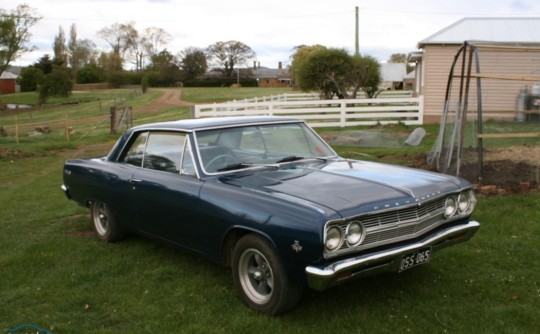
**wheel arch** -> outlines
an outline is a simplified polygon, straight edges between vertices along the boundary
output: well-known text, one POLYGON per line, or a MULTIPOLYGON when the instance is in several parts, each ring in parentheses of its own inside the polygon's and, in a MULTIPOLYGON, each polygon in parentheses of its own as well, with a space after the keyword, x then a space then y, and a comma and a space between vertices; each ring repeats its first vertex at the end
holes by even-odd
POLYGON ((270 236, 263 232, 259 230, 243 226, 235 226, 230 229, 226 233, 222 243, 221 249, 222 255, 222 263, 227 267, 231 267, 232 258, 233 250, 237 242, 244 236, 249 234, 253 234, 263 238, 270 243, 270 244, 276 251, 279 255, 279 251, 274 242, 270 236))

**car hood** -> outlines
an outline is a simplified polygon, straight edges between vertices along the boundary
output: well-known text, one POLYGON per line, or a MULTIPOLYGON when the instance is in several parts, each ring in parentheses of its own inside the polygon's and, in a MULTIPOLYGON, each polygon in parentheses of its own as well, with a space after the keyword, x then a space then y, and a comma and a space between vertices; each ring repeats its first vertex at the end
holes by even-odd
POLYGON ((302 204, 306 201, 332 209, 344 218, 372 211, 411 205, 425 201, 449 192, 454 192, 470 186, 468 182, 460 178, 414 169, 377 163, 361 161, 340 160, 327 163, 296 164, 276 170, 265 170, 229 175, 221 178, 222 182, 255 191, 266 193, 302 204))

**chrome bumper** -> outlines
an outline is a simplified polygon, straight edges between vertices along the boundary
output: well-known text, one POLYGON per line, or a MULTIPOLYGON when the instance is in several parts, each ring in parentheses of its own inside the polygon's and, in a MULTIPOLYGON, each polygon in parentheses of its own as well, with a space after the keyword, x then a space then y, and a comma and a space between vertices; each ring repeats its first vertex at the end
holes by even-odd
POLYGON ((68 199, 71 199, 71 197, 69 193, 69 188, 65 185, 61 185, 61 189, 62 189, 65 195, 68 199))
POLYGON ((402 256, 423 248, 430 247, 435 251, 451 245, 467 241, 475 234, 481 224, 475 221, 471 221, 466 224, 447 228, 428 235, 423 239, 414 243, 400 246, 380 251, 338 261, 324 267, 307 266, 306 269, 308 284, 313 289, 322 291, 332 286, 340 284, 351 279, 386 271, 398 271, 402 256))

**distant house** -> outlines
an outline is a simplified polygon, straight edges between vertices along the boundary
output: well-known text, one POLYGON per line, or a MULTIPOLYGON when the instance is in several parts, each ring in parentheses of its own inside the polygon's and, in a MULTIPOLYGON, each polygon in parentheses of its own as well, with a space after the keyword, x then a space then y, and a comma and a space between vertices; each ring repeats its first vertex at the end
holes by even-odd
MULTIPOLYGON (((482 72, 489 72, 494 78, 503 76, 512 77, 540 77, 540 18, 536 17, 522 18, 499 18, 479 17, 477 18, 464 18, 422 40, 418 44, 419 51, 409 54, 409 62, 416 62, 416 71, 413 83, 416 95, 424 95, 424 122, 439 122, 444 106, 446 89, 451 65, 458 49, 465 41, 474 41, 499 45, 496 47, 483 49, 479 52, 480 68, 482 72), (516 52, 516 46, 530 48, 528 52, 516 52)), ((482 108, 485 117, 497 119, 514 119, 516 114, 517 97, 521 89, 526 86, 531 86, 534 82, 522 80, 496 80, 482 79, 482 108)), ((472 91, 471 109, 476 107, 476 93, 472 91)))
POLYGON ((286 69, 283 69, 282 63, 279 61, 277 69, 273 69, 265 67, 260 67, 260 63, 254 63, 254 67, 252 70, 252 74, 255 79, 257 79, 259 87, 290 87, 292 84, 292 78, 286 69))
POLYGON ((403 89, 404 80, 407 74, 406 69, 406 63, 381 63, 380 72, 382 81, 380 85, 382 89, 389 90, 403 89))
POLYGON ((19 77, 15 74, 7 71, 4 71, 0 77, 0 94, 10 94, 15 93, 20 91, 20 89, 17 83, 17 78, 19 77))

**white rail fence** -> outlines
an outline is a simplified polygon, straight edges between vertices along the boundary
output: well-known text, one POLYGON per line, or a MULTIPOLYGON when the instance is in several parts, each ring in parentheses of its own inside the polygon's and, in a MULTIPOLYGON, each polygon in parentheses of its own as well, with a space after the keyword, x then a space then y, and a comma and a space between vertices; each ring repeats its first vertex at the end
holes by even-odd
POLYGON ((423 121, 423 115, 424 105, 422 96, 414 98, 410 97, 394 97, 370 99, 322 100, 307 100, 291 94, 277 98, 256 101, 252 99, 248 101, 238 101, 216 104, 195 105, 193 110, 194 118, 230 116, 250 116, 261 115, 292 116, 304 119, 311 127, 342 127, 362 125, 389 124, 402 123, 408 125, 421 125, 423 121))

